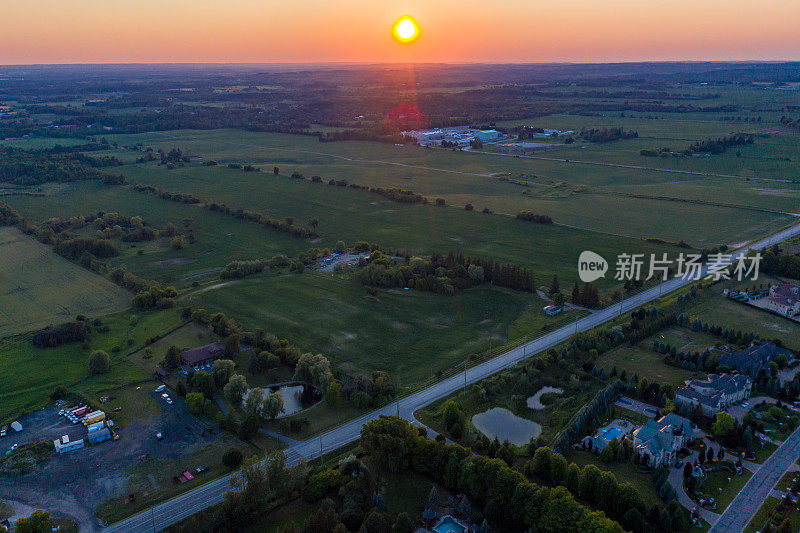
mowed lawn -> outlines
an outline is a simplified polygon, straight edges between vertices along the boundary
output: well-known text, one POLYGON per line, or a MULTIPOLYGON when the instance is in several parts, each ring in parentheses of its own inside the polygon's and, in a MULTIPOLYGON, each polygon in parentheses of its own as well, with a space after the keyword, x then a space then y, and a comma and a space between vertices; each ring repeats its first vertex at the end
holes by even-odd
POLYGON ((607 352, 598 361, 598 365, 606 370, 609 376, 614 367, 620 372, 625 371, 629 377, 635 374, 641 378, 646 376, 650 381, 657 381, 663 384, 670 384, 676 387, 683 385, 684 380, 702 377, 702 373, 685 370, 679 367, 669 365, 663 362, 663 355, 654 351, 649 347, 655 338, 650 338, 632 346, 623 345, 607 352))
POLYGON ((384 370, 400 375, 404 386, 428 378, 431 374, 463 362, 469 355, 487 350, 491 336, 495 346, 506 339, 507 327, 533 303, 541 307, 541 300, 529 294, 487 286, 472 288, 451 296, 413 291, 383 291, 371 297, 364 286, 343 276, 330 276, 312 273, 259 276, 201 289, 185 297, 181 303, 223 312, 237 318, 247 328, 263 327, 267 331, 289 339, 304 350, 327 355, 334 364, 347 371, 363 371, 384 370))
POLYGON ((55 254, 50 247, 37 241, 14 228, 4 227, 0 229, 0 337, 24 332, 73 319, 79 314, 94 317, 117 312, 129 307, 131 294, 102 277, 78 266, 55 254))

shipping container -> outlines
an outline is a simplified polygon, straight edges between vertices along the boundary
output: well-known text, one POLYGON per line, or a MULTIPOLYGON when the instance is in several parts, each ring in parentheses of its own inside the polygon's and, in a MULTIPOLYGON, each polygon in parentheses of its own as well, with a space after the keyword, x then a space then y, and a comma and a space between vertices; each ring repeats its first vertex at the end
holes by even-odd
POLYGON ((90 425, 101 421, 105 419, 105 413, 102 411, 98 411, 86 416, 83 421, 84 425, 90 425))
POLYGON ((105 425, 103 421, 93 423, 87 426, 87 430, 91 433, 91 432, 96 431, 105 427, 105 425))

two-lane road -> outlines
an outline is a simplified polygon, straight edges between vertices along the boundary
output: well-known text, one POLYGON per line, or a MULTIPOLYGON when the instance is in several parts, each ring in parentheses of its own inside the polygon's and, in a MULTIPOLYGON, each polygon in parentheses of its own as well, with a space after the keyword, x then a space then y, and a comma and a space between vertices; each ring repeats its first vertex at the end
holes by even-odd
MULTIPOLYGON (((285 449, 287 464, 292 465, 303 459, 309 460, 337 449, 358 439, 363 425, 383 415, 399 415, 413 421, 413 412, 460 389, 516 364, 524 358, 537 354, 567 340, 577 332, 585 331, 612 320, 620 315, 690 283, 691 279, 673 278, 610 307, 596 312, 576 322, 534 340, 404 398, 397 403, 390 404, 340 426, 312 439, 294 444, 285 449)), ((230 490, 230 476, 226 476, 156 506, 152 509, 133 516, 107 528, 109 532, 125 532, 156 531, 178 522, 182 519, 221 501, 226 491, 230 490)), ((795 225, 760 241, 750 244, 745 248, 760 250, 800 234, 800 225, 795 225)), ((734 260, 746 252, 744 248, 732 255, 734 260)))
POLYGON ((793 464, 800 458, 800 427, 793 432, 761 466, 747 482, 728 506, 711 529, 712 533, 723 533, 743 531, 777 483, 789 468, 793 464))

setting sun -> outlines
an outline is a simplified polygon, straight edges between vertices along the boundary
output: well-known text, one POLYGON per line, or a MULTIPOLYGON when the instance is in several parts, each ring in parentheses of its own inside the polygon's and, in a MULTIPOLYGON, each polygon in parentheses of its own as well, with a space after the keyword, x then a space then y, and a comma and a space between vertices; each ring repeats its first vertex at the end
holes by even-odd
POLYGON ((419 35, 419 29, 418 25, 414 19, 408 15, 404 15, 397 20, 393 26, 392 33, 397 40, 403 43, 409 43, 417 39, 419 35))

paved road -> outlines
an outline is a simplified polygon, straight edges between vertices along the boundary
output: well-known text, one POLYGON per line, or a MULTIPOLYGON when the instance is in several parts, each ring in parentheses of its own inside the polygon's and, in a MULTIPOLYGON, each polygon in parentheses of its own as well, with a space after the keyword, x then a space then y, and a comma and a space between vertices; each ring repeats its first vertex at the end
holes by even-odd
MULTIPOLYGON (((596 312, 572 324, 559 329, 438 383, 428 388, 408 396, 399 401, 383 407, 307 441, 298 442, 284 450, 288 465, 294 465, 301 459, 309 460, 342 447, 358 439, 363 425, 383 415, 399 415, 408 420, 414 420, 413 412, 458 390, 516 364, 526 358, 546 350, 568 339, 577 332, 582 332, 612 320, 624 313, 632 310, 669 292, 685 286, 693 281, 680 278, 674 278, 633 296, 613 306, 596 312)), ((146 530, 159 530, 173 524, 190 515, 221 501, 225 492, 230 489, 229 475, 158 505, 153 509, 131 517, 108 528, 108 532, 136 532, 146 530)), ((800 223, 750 245, 746 248, 761 249, 800 234, 800 223)), ((742 250, 733 254, 735 260, 746 252, 742 250)))
POLYGON ((800 428, 798 428, 784 442, 762 465, 747 482, 717 521, 711 531, 715 533, 725 533, 739 531, 743 531, 777 483, 781 478, 797 460, 800 455, 800 428))

